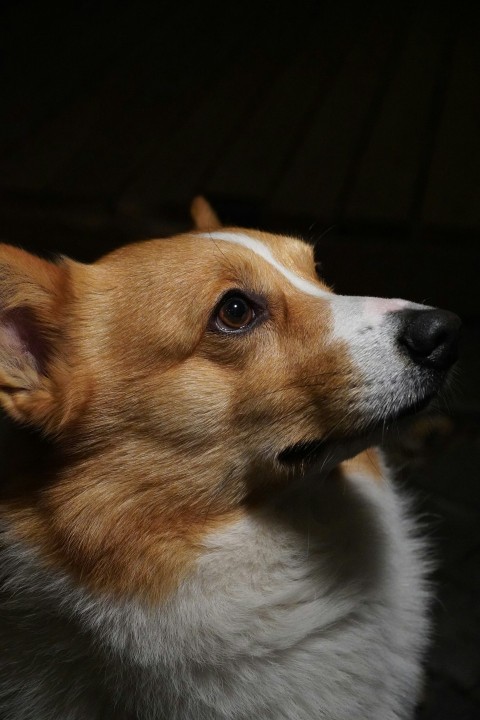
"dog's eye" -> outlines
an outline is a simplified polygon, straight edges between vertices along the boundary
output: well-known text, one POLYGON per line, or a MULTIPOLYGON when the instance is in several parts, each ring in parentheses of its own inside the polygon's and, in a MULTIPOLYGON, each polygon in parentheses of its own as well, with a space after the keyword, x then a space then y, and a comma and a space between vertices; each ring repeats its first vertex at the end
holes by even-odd
POLYGON ((269 317, 267 302, 265 298, 249 290, 232 289, 227 292, 218 302, 212 314, 209 324, 209 329, 214 331, 233 334, 236 333, 242 333, 249 330, 269 317))
POLYGON ((255 311, 248 299, 240 295, 231 295, 221 303, 218 309, 216 317, 216 324, 218 329, 226 331, 236 331, 244 329, 250 325, 255 320, 256 316, 255 311))

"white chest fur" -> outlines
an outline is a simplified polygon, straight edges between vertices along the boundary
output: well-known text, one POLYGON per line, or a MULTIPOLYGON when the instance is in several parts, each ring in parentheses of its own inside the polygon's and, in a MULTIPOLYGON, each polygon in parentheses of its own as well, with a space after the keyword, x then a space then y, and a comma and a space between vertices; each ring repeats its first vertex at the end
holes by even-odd
POLYGON ((415 539, 393 487, 355 478, 339 483, 327 479, 310 485, 266 510, 210 537, 195 572, 166 604, 156 609, 144 609, 130 601, 122 604, 89 596, 63 578, 46 575, 30 553, 18 548, 1 550, 10 580, 0 605, 0 711, 13 720, 102 720, 130 718, 176 720, 323 720, 391 720, 410 717, 419 686, 420 661, 426 640, 426 594, 421 547, 415 539))

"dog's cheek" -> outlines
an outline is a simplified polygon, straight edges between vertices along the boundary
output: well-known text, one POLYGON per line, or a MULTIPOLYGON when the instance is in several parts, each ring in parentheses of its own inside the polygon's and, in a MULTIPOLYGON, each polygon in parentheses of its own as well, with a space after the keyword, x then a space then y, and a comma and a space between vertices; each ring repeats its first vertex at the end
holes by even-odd
POLYGON ((360 367, 353 357, 348 343, 335 338, 330 324, 325 319, 316 326, 310 325, 308 335, 292 338, 291 345, 296 351, 286 355, 288 363, 283 388, 275 394, 283 400, 283 416, 279 413, 285 433, 292 432, 297 426, 294 442, 298 442, 304 439, 320 438, 327 434, 338 432, 342 434, 347 433, 355 426, 363 392, 364 380, 360 367))
POLYGON ((145 416, 149 425, 148 432, 156 436, 161 442, 181 448, 185 452, 195 452, 211 449, 221 444, 228 433, 231 414, 231 397, 232 381, 229 370, 215 367, 208 360, 192 359, 181 366, 163 374, 157 383, 151 384, 145 398, 145 405, 148 410, 145 416))
POLYGON ((323 354, 318 376, 315 383, 314 391, 319 411, 323 423, 330 433, 347 434, 354 429, 358 421, 358 412, 363 394, 365 381, 360 367, 351 354, 349 344, 343 341, 333 341, 323 354))

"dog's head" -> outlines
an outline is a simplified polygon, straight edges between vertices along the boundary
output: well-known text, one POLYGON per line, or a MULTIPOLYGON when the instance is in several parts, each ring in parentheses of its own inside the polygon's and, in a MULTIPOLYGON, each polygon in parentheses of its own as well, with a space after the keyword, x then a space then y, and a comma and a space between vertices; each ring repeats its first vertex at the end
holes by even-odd
MULTIPOLYGON (((410 412, 429 401, 440 386, 455 358, 459 321, 454 315, 399 300, 336 296, 317 276, 311 247, 298 239, 218 226, 216 216, 200 201, 195 207, 198 229, 178 237, 144 242, 121 248, 89 267, 66 260, 53 264, 6 246, 0 247, 0 400, 5 410, 18 420, 35 425, 54 438, 60 454, 57 479, 42 491, 42 513, 49 505, 49 532, 57 548, 73 547, 77 563, 98 582, 120 546, 124 558, 132 538, 144 537, 142 557, 148 565, 164 537, 164 545, 197 544, 207 522, 221 521, 240 511, 255 492, 288 480, 294 467, 310 458, 345 457, 365 445, 365 437, 405 412, 410 412)), ((14 506, 26 534, 44 537, 30 499, 14 506)))

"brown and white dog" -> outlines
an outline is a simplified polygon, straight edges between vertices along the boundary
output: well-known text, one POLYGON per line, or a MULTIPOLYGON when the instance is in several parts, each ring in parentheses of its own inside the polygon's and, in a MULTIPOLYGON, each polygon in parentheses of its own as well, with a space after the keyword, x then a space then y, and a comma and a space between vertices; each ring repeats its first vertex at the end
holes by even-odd
POLYGON ((398 300, 337 296, 317 277, 311 247, 298 239, 220 226, 212 210, 199 198, 193 207, 198 229, 185 235, 126 246, 88 266, 65 259, 51 263, 9 246, 0 246, 0 403, 13 421, 2 459, 0 493, 0 717, 10 720, 252 720, 389 720, 412 717, 428 628, 423 548, 375 449, 365 450, 391 421, 429 401, 441 385, 455 357, 459 320, 449 313, 398 300))

